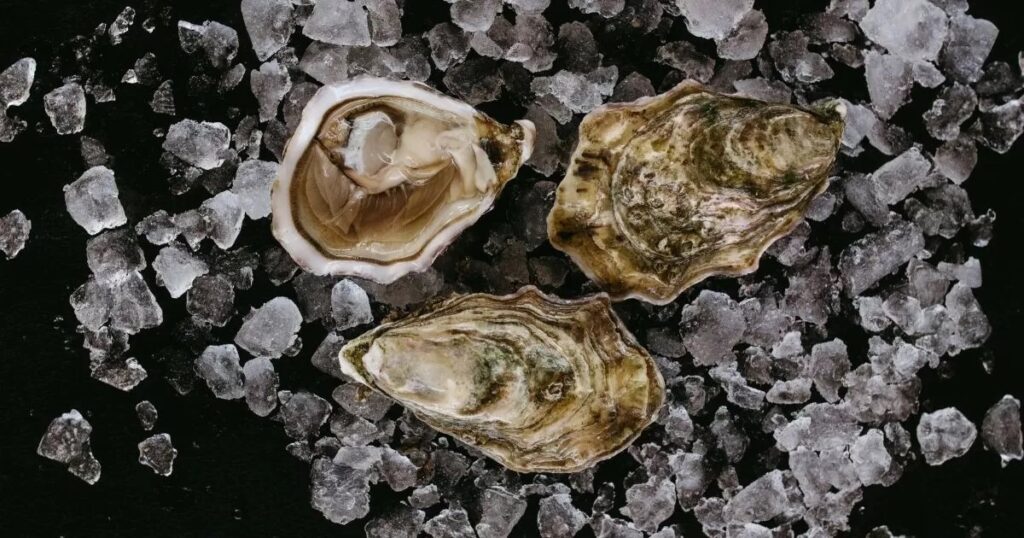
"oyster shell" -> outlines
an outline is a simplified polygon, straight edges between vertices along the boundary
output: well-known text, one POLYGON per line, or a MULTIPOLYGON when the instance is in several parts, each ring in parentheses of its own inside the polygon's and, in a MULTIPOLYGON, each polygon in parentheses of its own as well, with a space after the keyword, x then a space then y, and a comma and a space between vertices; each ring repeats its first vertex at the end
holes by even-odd
POLYGON ((716 94, 689 80, 666 93, 630 103, 605 105, 589 113, 581 123, 579 141, 567 174, 557 189, 556 202, 548 217, 548 235, 554 246, 570 255, 585 273, 617 300, 637 298, 656 304, 670 303, 686 288, 713 274, 738 275, 756 270, 760 256, 768 246, 798 224, 812 199, 826 188, 829 172, 836 157, 844 127, 845 107, 835 102, 814 110, 716 94))
POLYGON ((345 345, 340 354, 341 371, 405 405, 427 424, 473 446, 510 469, 521 472, 575 472, 610 457, 629 445, 652 420, 664 401, 664 381, 650 356, 633 338, 611 310, 605 294, 574 300, 564 300, 546 295, 530 286, 510 296, 471 294, 450 298, 413 317, 382 325, 345 345))
POLYGON ((300 124, 289 142, 272 195, 273 234, 299 265, 313 273, 354 275, 386 284, 409 272, 425 270, 446 245, 489 210, 500 191, 531 153, 534 139, 534 125, 525 119, 506 126, 462 103, 421 84, 365 77, 321 88, 304 109, 300 124))

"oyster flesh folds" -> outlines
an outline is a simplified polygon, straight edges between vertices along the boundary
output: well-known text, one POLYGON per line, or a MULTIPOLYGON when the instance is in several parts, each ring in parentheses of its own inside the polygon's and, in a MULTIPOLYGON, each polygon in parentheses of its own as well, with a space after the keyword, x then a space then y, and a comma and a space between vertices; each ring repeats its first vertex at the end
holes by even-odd
POLYGON ((275 237, 301 267, 313 273, 358 276, 386 284, 409 272, 425 270, 449 243, 490 209, 496 197, 532 152, 535 126, 525 119, 506 126, 465 104, 418 83, 363 77, 321 88, 304 108, 301 120, 287 147, 272 194, 273 230, 275 237))
POLYGON ((756 270, 760 256, 772 242, 790 232, 798 224, 811 201, 826 188, 844 128, 845 106, 835 101, 815 108, 799 108, 714 93, 689 80, 663 94, 629 103, 607 104, 589 113, 581 123, 578 143, 566 176, 557 189, 555 204, 548 217, 548 234, 553 246, 569 254, 585 273, 617 300, 635 298, 661 305, 672 301, 685 289, 711 275, 741 275, 756 270))
POLYGON ((605 294, 568 301, 546 295, 531 286, 509 296, 475 294, 452 297, 417 315, 379 327, 346 344, 340 352, 342 372, 405 405, 428 425, 475 447, 508 468, 520 472, 576 472, 612 456, 628 446, 653 420, 664 401, 664 381, 654 362, 613 313, 605 294))

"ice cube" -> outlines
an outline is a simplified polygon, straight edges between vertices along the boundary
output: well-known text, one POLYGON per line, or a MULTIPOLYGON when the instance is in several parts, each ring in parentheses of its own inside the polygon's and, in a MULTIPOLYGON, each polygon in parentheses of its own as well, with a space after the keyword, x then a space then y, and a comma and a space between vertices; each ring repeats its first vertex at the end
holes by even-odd
POLYGON ((626 491, 626 506, 620 510, 622 514, 631 519, 638 529, 648 532, 655 532, 662 523, 671 516, 675 509, 676 499, 676 491, 673 482, 665 478, 652 477, 648 481, 629 487, 626 491))
POLYGON ((53 90, 44 96, 44 105, 45 111, 57 133, 63 135, 78 133, 84 129, 86 116, 86 101, 84 89, 77 83, 71 82, 53 90))
POLYGON ((144 400, 135 405, 136 414, 141 425, 144 430, 149 431, 153 429, 157 421, 158 417, 157 408, 152 403, 147 400, 144 400))
POLYGON ((458 27, 450 23, 445 22, 435 25, 425 35, 431 51, 431 58, 438 69, 443 71, 454 65, 463 61, 469 53, 470 47, 469 36, 458 27))
POLYGON ((933 158, 936 171, 957 184, 961 184, 970 177, 978 161, 978 152, 974 139, 967 135, 962 135, 958 138, 947 142, 938 148, 933 158))
POLYGON ((488 30, 494 21, 495 17, 502 9, 502 0, 450 0, 451 5, 450 10, 451 17, 454 23, 467 32, 483 32, 488 30))
POLYGON ((89 239, 86 246, 87 263, 90 269, 97 278, 102 281, 115 280, 121 280, 132 272, 140 271, 146 267, 146 261, 132 231, 128 227, 105 232, 89 239))
POLYGON ((655 95, 656 91, 650 79, 638 72, 632 72, 624 77, 617 83, 608 102, 631 102, 643 97, 647 97, 655 95))
POLYGON ((27 57, 19 60, 0 72, 0 112, 10 107, 24 104, 30 96, 30 91, 32 86, 37 65, 33 58, 27 57))
POLYGON ((322 42, 345 46, 367 46, 371 44, 371 38, 369 24, 364 0, 355 1, 343 0, 321 0, 316 3, 313 11, 303 28, 303 34, 314 40, 322 42))
POLYGON ((390 46, 396 44, 402 36, 401 17, 401 10, 394 0, 367 0, 366 7, 368 14, 370 27, 371 41, 378 46, 390 46))
POLYGON ((392 400, 372 390, 361 384, 347 383, 338 386, 332 393, 332 397, 344 409, 350 413, 374 422, 378 422, 382 420, 394 404, 392 400))
POLYGON ((916 430, 916 434, 921 451, 928 465, 936 466, 966 454, 975 441, 977 429, 957 408, 949 407, 930 413, 922 413, 916 430))
POLYGON ((287 44, 293 32, 293 6, 291 0, 242 0, 240 7, 244 24, 257 57, 261 61, 265 61, 272 56, 287 44))
POLYGON ((569 7, 577 9, 586 14, 596 13, 606 18, 610 18, 615 16, 622 12, 626 4, 626 0, 568 0, 569 7))
POLYGON ((245 396, 243 371, 239 363, 239 355, 236 347, 230 344, 208 346, 195 361, 195 372, 202 378, 213 393, 217 398, 229 400, 240 399, 245 396))
POLYGON ((437 485, 430 484, 416 489, 410 495, 408 501, 411 507, 422 509, 430 507, 440 502, 441 497, 437 485))
POLYGON ((416 304, 422 303, 440 293, 445 284, 443 275, 435 269, 430 269, 422 272, 409 274, 388 285, 381 285, 371 281, 359 280, 358 284, 365 289, 375 302, 386 304, 394 308, 404 308, 416 304))
POLYGON ((199 208, 199 212, 209 225, 208 235, 218 247, 225 250, 233 246, 241 230, 245 214, 241 198, 232 191, 224 191, 203 202, 199 208))
POLYGON ((118 197, 118 191, 113 171, 103 166, 90 168, 75 181, 64 187, 64 196, 68 211, 74 221, 86 230, 89 235, 94 235, 105 229, 118 227, 126 223, 127 219, 118 197))
POLYGON ((100 141, 94 138, 84 135, 80 137, 80 152, 83 161, 87 167, 101 166, 109 163, 111 159, 103 145, 100 141))
POLYGON ((300 440, 312 438, 317 435, 322 425, 326 423, 330 416, 333 407, 328 401, 318 396, 305 391, 300 391, 294 394, 288 391, 282 391, 277 394, 281 402, 279 416, 284 426, 285 433, 293 439, 300 440))
POLYGON ((789 83, 801 83, 808 84, 830 79, 834 76, 834 72, 825 60, 820 54, 809 51, 810 38, 800 31, 780 32, 774 41, 769 45, 769 53, 783 80, 789 83))
POLYGON ((997 27, 990 21, 975 18, 965 14, 960 14, 950 17, 949 38, 942 53, 941 64, 944 71, 955 80, 967 84, 978 81, 981 76, 984 64, 994 46, 999 32, 997 27))
POLYGON ((792 512, 797 513, 803 507, 797 506, 790 500, 796 486, 795 481, 792 476, 778 470, 773 470, 750 483, 732 497, 724 507, 723 515, 727 521, 735 523, 745 523, 766 521, 781 515, 792 512))
POLYGON ((872 174, 871 179, 875 185, 875 189, 882 201, 890 205, 901 201, 925 184, 932 169, 931 163, 921 152, 919 148, 913 147, 882 166, 872 174))
POLYGON ((728 401, 746 409, 760 409, 764 402, 765 392, 748 386, 746 379, 737 371, 735 363, 713 367, 709 372, 710 377, 719 383, 725 390, 728 401))
POLYGON ((850 458, 855 467, 858 478, 866 486, 880 483, 892 464, 892 458, 885 447, 884 442, 884 437, 881 431, 877 429, 871 429, 865 434, 858 438, 850 450, 850 458))
MULTIPOLYGON (((982 275, 980 262, 977 258, 971 257, 968 260, 960 264, 956 264, 947 262, 940 262, 937 267, 937 271, 946 279, 959 281, 969 288, 977 288, 981 287, 982 281, 982 275)), ((946 289, 945 285, 941 289, 941 293, 945 295, 946 289)), ((936 298, 933 304, 940 302, 940 299, 936 298)), ((940 291, 937 287, 934 291, 937 293, 940 291)))
POLYGON ((277 407, 277 395, 279 378, 270 359, 266 358, 255 358, 248 361, 243 365, 242 370, 244 377, 244 395, 246 403, 251 411, 258 416, 264 417, 269 415, 277 407))
POLYGON ((12 259, 18 255, 23 249, 28 241, 31 228, 31 221, 19 210, 14 210, 0 218, 0 251, 5 255, 6 259, 12 259))
POLYGON ((1024 107, 1019 99, 1015 99, 1000 105, 981 106, 980 125, 980 133, 979 142, 1000 154, 1008 153, 1014 144, 1024 131, 1024 107))
POLYGON ((783 427, 775 431, 773 435, 780 449, 789 452, 801 446, 814 450, 824 450, 847 447, 857 440, 862 430, 848 405, 813 403, 806 406, 797 414, 796 418, 783 427))
POLYGON ((459 64, 452 66, 446 73, 443 79, 444 85, 453 93, 470 104, 474 105, 495 100, 501 95, 503 83, 496 65, 492 60, 485 58, 471 58, 459 64))
POLYGON ((224 161, 223 152, 228 149, 231 136, 230 130, 223 124, 215 122, 199 122, 189 119, 185 119, 170 126, 165 140, 163 144, 163 149, 189 164, 207 170, 212 170, 222 165, 224 161))
POLYGON ((765 398, 769 403, 790 405, 804 403, 810 399, 812 380, 805 378, 799 378, 787 381, 778 380, 766 394, 765 398))
POLYGON ((940 92, 931 109, 924 114, 925 125, 930 135, 938 140, 947 141, 957 139, 960 135, 960 126, 973 115, 978 103, 977 94, 969 87, 959 83, 955 83, 940 92))
POLYGON ((763 47, 767 37, 769 27, 764 13, 759 10, 752 10, 747 12, 735 27, 723 38, 717 41, 717 50, 720 58, 733 60, 749 60, 757 57, 763 47))
POLYGON ((341 372, 338 360, 338 353, 345 342, 344 337, 335 333, 328 333, 311 358, 311 364, 319 370, 332 376, 339 379, 349 379, 341 372))
POLYGON ((970 287, 961 282, 957 282, 950 290, 945 299, 945 307, 954 324, 954 331, 951 341, 953 348, 949 353, 956 356, 961 350, 971 349, 979 347, 987 340, 991 333, 991 326, 987 317, 982 310, 970 287))
POLYGON ((754 5, 754 0, 674 0, 681 14, 686 20, 686 26, 690 33, 698 37, 721 40, 727 37, 741 22, 754 5))
POLYGON ((867 235, 856 241, 844 250, 840 257, 839 268, 846 292, 851 297, 857 296, 871 287, 884 277, 894 272, 917 254, 924 246, 924 238, 920 228, 914 224, 903 220, 897 220, 877 232, 867 235))
POLYGON ((415 537, 421 534, 426 514, 421 510, 402 505, 398 505, 392 512, 383 514, 372 519, 365 525, 364 530, 367 538, 388 538, 415 537))
POLYGON ((572 505, 572 497, 567 493, 557 493, 540 500, 537 521, 539 533, 542 538, 560 538, 573 536, 583 528, 587 521, 585 514, 572 505))
POLYGON ((711 58, 698 51, 694 45, 686 41, 675 41, 658 47, 656 59, 658 62, 669 66, 680 71, 684 78, 691 78, 700 82, 708 83, 714 74, 715 61, 711 58))
POLYGON ((381 472, 390 487, 394 491, 403 491, 412 487, 416 484, 418 468, 410 459, 401 453, 389 447, 384 446, 381 456, 381 472))
POLYGON ((943 10, 927 0, 878 0, 859 24, 868 38, 889 50, 893 54, 909 60, 932 61, 936 60, 949 32, 949 20, 943 10))
POLYGON ((740 342, 746 329, 746 322, 742 311, 739 306, 732 298, 725 294, 704 289, 693 302, 682 309, 680 325, 684 345, 691 354, 698 365, 711 365, 721 363, 733 357, 732 348, 740 342))
POLYGON ((139 462, 144 465, 151 468, 153 472, 161 476, 170 476, 173 471, 173 465, 178 453, 172 444, 170 434, 162 433, 151 436, 138 444, 139 456, 139 462))
POLYGON ((557 43, 559 57, 566 69, 582 73, 589 72, 600 66, 602 56, 592 32, 583 22, 574 21, 562 24, 559 28, 557 43))
POLYGON ((538 106, 532 105, 527 108, 525 118, 533 122, 536 128, 536 139, 533 152, 526 164, 546 176, 553 174, 557 169, 561 160, 562 142, 558 135, 557 125, 548 113, 538 106))
POLYGON ((166 80, 157 87, 153 94, 149 104, 154 113, 172 116, 176 115, 176 108, 175 104, 172 80, 166 80))
POLYGON ((1024 448, 1022 448, 1022 438, 1020 408, 1020 400, 1006 394, 1001 400, 988 409, 982 422, 982 436, 985 446, 999 455, 1003 466, 1014 460, 1021 460, 1024 456, 1024 448))
POLYGON ((761 100, 769 102, 788 104, 792 102, 792 91, 786 84, 779 81, 772 81, 762 78, 736 80, 733 84, 737 95, 761 100))
POLYGON ((271 208, 270 196, 271 188, 277 173, 278 167, 277 163, 255 160, 242 162, 237 170, 231 189, 238 196, 242 207, 249 218, 255 220, 265 218, 270 214, 271 208))
POLYGON ((148 373, 135 358, 106 357, 99 360, 94 360, 90 365, 90 377, 125 392, 130 391, 147 378, 148 373))
POLYGON ((280 103, 291 88, 291 81, 287 68, 275 60, 261 64, 259 71, 253 71, 250 76, 251 91, 258 101, 260 121, 265 122, 276 117, 280 103))
POLYGON ((531 84, 532 90, 539 96, 551 96, 571 111, 577 113, 585 113, 600 105, 606 97, 610 96, 613 90, 617 79, 618 71, 614 65, 597 69, 589 73, 581 74, 565 70, 558 71, 554 75, 545 77, 536 77, 531 84))
POLYGON ((27 128, 27 123, 19 118, 8 116, 6 111, 0 110, 0 143, 8 143, 13 141, 13 139, 27 128))
POLYGON ((234 311, 234 304, 235 294, 231 283, 221 275, 209 275, 196 277, 187 293, 186 302, 186 309, 195 319, 214 326, 222 327, 230 320, 234 311))
POLYGON ((480 538, 506 538, 511 534, 513 529, 524 514, 527 506, 526 500, 500 487, 490 487, 483 491, 480 498, 481 512, 480 520, 475 527, 476 535, 480 538))
POLYGON ((278 358, 287 350, 294 345, 303 320, 298 308, 292 300, 284 297, 279 297, 272 299, 253 311, 243 323, 235 337, 235 343, 253 355, 259 357, 278 358))
POLYGON ((89 484, 94 484, 100 479, 101 464, 93 457, 90 446, 90 438, 92 431, 92 426, 77 410, 73 409, 52 420, 38 445, 36 451, 39 455, 66 465, 68 470, 89 484))
POLYGON ((179 21, 178 26, 179 40, 183 50, 188 54, 192 54, 201 50, 209 64, 218 69, 226 69, 237 54, 239 47, 238 33, 232 28, 215 21, 205 21, 201 26, 183 21, 179 21))
POLYGON ((355 469, 335 462, 331 459, 321 457, 313 461, 311 473, 311 506, 324 514, 325 518, 334 523, 343 525, 366 516, 371 508, 369 496, 371 472, 355 469))
POLYGON ((453 505, 448 508, 442 510, 434 517, 426 522, 423 528, 424 532, 434 538, 467 538, 475 536, 473 529, 469 521, 468 513, 460 507, 453 505))
POLYGON ((109 322, 111 328, 134 334, 143 329, 159 325, 163 320, 162 311, 140 273, 132 272, 122 279, 103 282, 91 278, 74 292, 69 300, 80 323, 92 330, 97 330, 104 324, 109 322))
POLYGON ((889 120, 908 100, 914 83, 913 68, 912 64, 906 60, 897 56, 869 51, 865 53, 865 73, 869 92, 875 112, 883 119, 889 120))
POLYGON ((120 44, 123 40, 123 36, 129 31, 135 20, 136 12, 131 6, 126 6, 110 25, 107 31, 111 44, 116 45, 120 44))
POLYGON ((157 284, 165 287, 172 298, 180 297, 191 288, 193 282, 196 278, 209 273, 209 268, 206 263, 196 257, 181 244, 171 244, 161 249, 153 262, 153 267, 156 274, 157 284))

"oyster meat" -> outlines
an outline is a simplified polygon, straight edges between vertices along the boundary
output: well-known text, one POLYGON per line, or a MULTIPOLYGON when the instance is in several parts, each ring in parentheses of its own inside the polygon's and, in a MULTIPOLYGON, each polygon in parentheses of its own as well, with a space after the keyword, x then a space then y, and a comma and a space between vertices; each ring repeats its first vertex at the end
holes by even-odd
POLYGON ((365 77, 321 88, 304 109, 301 120, 286 149, 272 196, 273 234, 299 265, 313 273, 353 275, 386 284, 409 272, 425 270, 446 245, 489 210, 496 197, 533 150, 534 125, 525 119, 506 126, 462 103, 421 84, 365 77))
POLYGON ((553 246, 569 254, 587 275, 617 300, 636 298, 657 304, 672 302, 684 289, 712 275, 738 275, 756 270, 760 256, 772 242, 788 233, 798 224, 812 199, 826 188, 844 128, 845 107, 836 101, 813 108, 801 108, 718 94, 688 80, 664 94, 627 103, 608 104, 589 113, 581 123, 578 143, 566 176, 557 189, 555 204, 548 217, 548 234, 553 246))
POLYGON ((381 326, 346 344, 340 352, 341 369, 348 375, 405 405, 427 424, 474 447, 510 469, 521 472, 576 472, 616 454, 630 444, 652 421, 664 401, 664 381, 650 356, 634 339, 612 311, 607 296, 602 294, 571 301, 548 296, 530 286, 511 295, 470 294, 448 299, 415 316, 381 326))

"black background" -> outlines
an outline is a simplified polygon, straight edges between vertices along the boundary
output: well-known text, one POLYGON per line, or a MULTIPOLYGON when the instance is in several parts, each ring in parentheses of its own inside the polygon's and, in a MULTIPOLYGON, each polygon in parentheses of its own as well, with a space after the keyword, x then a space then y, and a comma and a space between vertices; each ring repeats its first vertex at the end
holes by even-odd
MULTIPOLYGON (((308 505, 308 466, 285 453, 286 437, 278 424, 253 416, 243 405, 218 402, 204 388, 180 398, 160 377, 147 355, 173 335, 170 325, 184 315, 182 306, 168 308, 164 289, 152 287, 165 307, 165 328, 132 339, 133 351, 153 377, 128 395, 88 378, 88 362, 67 297, 88 275, 84 252, 86 235, 66 214, 61 188, 83 171, 76 137, 55 137, 42 113, 41 97, 69 72, 67 63, 56 73, 48 72, 63 43, 115 18, 124 6, 123 0, 0 0, 0 67, 28 55, 40 61, 31 102, 10 112, 45 127, 22 134, 14 144, 0 144, 0 215, 21 208, 34 223, 30 243, 15 261, 0 262, 0 536, 230 536, 361 535, 361 522, 342 529, 327 522, 308 505), (102 479, 91 487, 35 453, 35 447, 50 420, 73 407, 83 412, 93 425, 92 448, 103 465, 102 479), (170 433, 179 452, 173 476, 163 479, 137 463, 136 443, 149 435, 138 425, 133 408, 141 398, 153 401, 161 414, 155 431, 170 433)), ((1024 322, 1020 251, 1024 226, 1020 186, 1024 144, 1018 144, 1010 154, 1000 156, 984 150, 974 176, 965 184, 977 213, 993 207, 998 215, 994 241, 980 252, 985 282, 977 294, 995 330, 985 350, 952 359, 941 372, 925 371, 921 405, 925 411, 955 405, 978 425, 987 408, 1006 393, 1024 397, 1024 360, 1018 343, 1024 322), (991 375, 981 365, 986 361, 993 366, 991 375)), ((981 449, 980 439, 969 454, 935 469, 914 462, 894 488, 870 487, 853 517, 854 537, 885 523, 896 532, 928 537, 973 535, 1024 536, 1024 475, 1020 461, 1001 470, 997 456, 981 449)), ((170 122, 142 112, 151 89, 117 87, 119 103, 90 105, 86 133, 100 138, 111 155, 130 223, 161 207, 173 212, 196 206, 201 198, 185 196, 167 207, 166 173, 158 166, 159 144, 140 137, 170 122)), ((153 6, 173 5, 173 20, 217 20, 238 29, 242 42, 241 60, 255 66, 236 1, 182 1, 134 5, 141 14, 124 44, 95 64, 117 78, 145 51, 156 52, 165 75, 187 79, 188 66, 175 64, 180 55, 172 25, 147 36, 138 27, 153 6)), ((1016 64, 1017 52, 1024 49, 1024 7, 1018 1, 972 1, 972 15, 993 20, 1002 31, 993 57, 1016 64)), ((307 346, 298 359, 277 360, 283 387, 306 386, 322 392, 333 385, 303 364, 324 334, 308 327, 302 334, 307 346)), ((803 12, 821 9, 821 1, 757 2, 768 14, 772 30, 788 27, 803 12)), ((426 29, 446 16, 447 5, 440 1, 405 0, 423 17, 412 17, 426 29)), ((223 120, 224 103, 179 102, 179 116, 223 120)), ((279 292, 260 279, 252 291, 239 295, 235 305, 258 304, 279 292)), ((838 94, 864 97, 863 79, 837 77, 838 94)), ((529 511, 515 534, 532 535, 536 512, 529 511)), ((245 234, 267 241, 265 227, 247 224, 245 234)), ((245 81, 238 98, 252 111, 245 81)), ((628 54, 644 56, 644 47, 634 44, 628 54)), ((924 109, 914 105, 900 115, 918 114, 924 109)), ((689 537, 699 533, 689 520, 689 537)))

